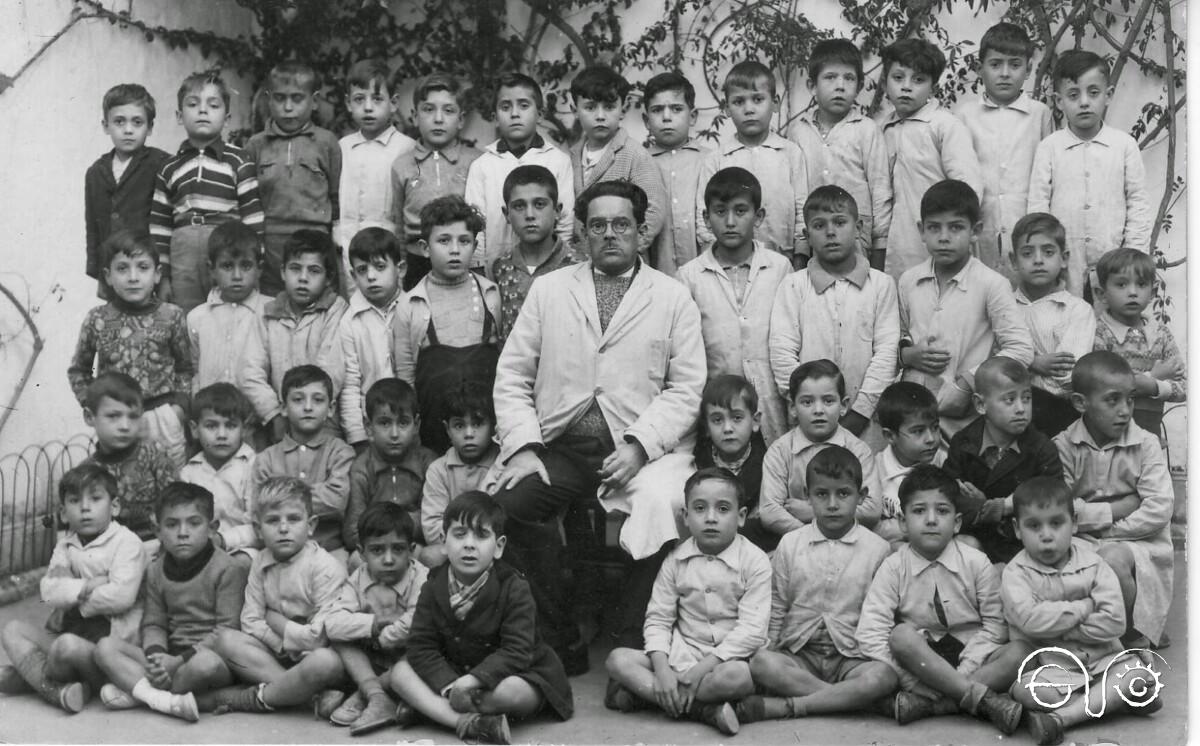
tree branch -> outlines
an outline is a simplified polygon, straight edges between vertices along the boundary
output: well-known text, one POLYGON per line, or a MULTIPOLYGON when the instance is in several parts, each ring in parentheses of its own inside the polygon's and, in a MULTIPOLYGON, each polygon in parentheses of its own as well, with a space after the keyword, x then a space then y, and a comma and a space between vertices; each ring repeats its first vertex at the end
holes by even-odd
POLYGON ((1139 149, 1146 149, 1160 133, 1165 129, 1171 126, 1171 122, 1186 105, 1187 97, 1185 94, 1177 100, 1174 107, 1170 107, 1160 115, 1154 128, 1149 131, 1138 144, 1139 149))
MULTIPOLYGON (((77 8, 72 10, 72 16, 61 29, 49 38, 34 52, 32 56, 23 63, 11 77, 6 76, 0 73, 0 94, 12 87, 21 76, 52 46, 78 22, 85 18, 94 18, 96 15, 81 13, 77 8)), ((0 420, 1 428, 3 420, 0 420)))
POLYGON ((16 405, 22 393, 30 378, 34 366, 44 347, 44 341, 32 316, 26 308, 4 284, 0 282, 0 294, 4 295, 17 310, 20 314, 33 337, 33 346, 32 353, 5 408, 0 414, 0 432, 2 432, 10 416, 16 409, 16 405))
POLYGON ((1163 116, 1167 119, 1168 144, 1166 167, 1165 189, 1153 225, 1149 244, 1152 250, 1156 247, 1164 219, 1169 207, 1174 189, 1175 173, 1175 160, 1177 140, 1177 124, 1175 114, 1176 105, 1174 79, 1174 57, 1172 53, 1174 32, 1172 28, 1171 11, 1169 0, 1159 0, 1162 6, 1164 46, 1166 50, 1165 63, 1167 74, 1167 85, 1166 85, 1168 109, 1163 116))
MULTIPOLYGON (((1061 40, 1066 33, 1074 24, 1075 19, 1084 7, 1085 0, 1076 0, 1071 10, 1064 18, 1057 31, 1047 39, 1044 47, 1045 51, 1036 72, 1033 90, 1036 93, 1041 91, 1045 79, 1057 57, 1056 49, 1061 40)), ((1047 18, 1045 28, 1049 29, 1049 22, 1047 18)), ((1044 9, 1039 8, 1044 16, 1044 9)))
POLYGON ((595 58, 582 36, 555 11, 548 7, 546 0, 521 0, 533 11, 541 15, 565 36, 580 52, 582 64, 586 67, 595 64, 595 58))
MULTIPOLYGON (((1120 49, 1109 78, 1109 85, 1115 89, 1122 73, 1123 69, 1131 54, 1132 47, 1138 35, 1143 32, 1146 18, 1151 8, 1155 5, 1155 0, 1143 0, 1142 4, 1132 22, 1124 43, 1120 49)), ((1168 47, 1166 56, 1168 61, 1173 58, 1172 50, 1168 47)), ((1173 78, 1169 82, 1173 84, 1173 78)))

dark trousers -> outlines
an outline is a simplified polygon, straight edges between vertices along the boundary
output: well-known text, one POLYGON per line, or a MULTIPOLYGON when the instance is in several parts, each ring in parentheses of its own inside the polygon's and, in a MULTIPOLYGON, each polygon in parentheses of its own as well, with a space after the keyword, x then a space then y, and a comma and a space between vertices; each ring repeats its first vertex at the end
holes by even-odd
POLYGON ((1069 400, 1051 394, 1037 387, 1032 387, 1032 424, 1035 429, 1050 439, 1066 429, 1079 418, 1080 414, 1069 400))
MULTIPOLYGON (((566 435, 548 445, 541 457, 552 483, 546 486, 536 474, 524 479, 514 487, 497 493, 496 499, 505 509, 508 540, 505 556, 512 565, 524 573, 531 585, 538 608, 539 625, 544 639, 559 651, 579 643, 579 630, 572 613, 573 589, 568 587, 564 571, 572 556, 571 547, 564 553, 557 520, 572 506, 589 506, 595 499, 600 482, 598 472, 605 458, 615 450, 610 438, 581 437, 566 435)), ((642 623, 658 568, 669 551, 669 545, 654 556, 634 562, 626 583, 622 585, 624 604, 621 615, 621 640, 631 644, 640 640, 642 623)))

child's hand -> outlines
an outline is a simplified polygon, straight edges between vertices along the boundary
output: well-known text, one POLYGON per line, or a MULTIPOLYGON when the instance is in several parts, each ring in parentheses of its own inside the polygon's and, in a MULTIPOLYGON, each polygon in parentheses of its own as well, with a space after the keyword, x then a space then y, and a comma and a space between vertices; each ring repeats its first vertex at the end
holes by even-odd
POLYGON ((901 352, 904 365, 930 375, 940 375, 950 362, 950 353, 948 349, 935 346, 934 341, 926 341, 904 348, 901 352))
POLYGON ((446 550, 444 544, 436 544, 422 547, 418 550, 417 559, 428 568, 432 569, 445 563, 447 559, 446 550))
POLYGON ((1151 377, 1158 381, 1173 380, 1181 378, 1184 373, 1184 368, 1182 363, 1176 356, 1165 360, 1161 360, 1155 363, 1150 372, 1151 377))
POLYGON ((685 713, 691 708, 700 684, 704 679, 720 661, 714 655, 708 655, 678 677, 679 705, 681 713, 685 713))
POLYGON ((165 690, 170 688, 172 681, 172 676, 162 664, 162 659, 168 656, 164 653, 154 653, 147 657, 147 665, 145 668, 146 678, 155 688, 165 690))
POLYGON ((789 498, 785 500, 784 506, 788 513, 800 521, 806 523, 812 523, 814 516, 811 504, 806 500, 795 498, 789 498))
POLYGON ((679 683, 673 672, 668 665, 664 665, 655 671, 653 689, 655 700, 659 707, 672 718, 678 718, 682 712, 679 699, 679 683))
POLYGON ((998 498, 987 499, 977 513, 974 523, 976 525, 998 525, 1003 521, 1005 510, 1004 511, 1005 498, 1002 497, 998 498))
POLYGON ((448 696, 451 707, 457 712, 473 712, 477 710, 473 695, 478 690, 482 689, 482 683, 475 675, 467 674, 460 677, 452 683, 448 696))
POLYGON ((1031 372, 1041 376, 1053 378, 1060 378, 1071 374, 1075 363, 1075 357, 1070 353, 1062 352, 1039 354, 1035 355, 1030 367, 1031 372))

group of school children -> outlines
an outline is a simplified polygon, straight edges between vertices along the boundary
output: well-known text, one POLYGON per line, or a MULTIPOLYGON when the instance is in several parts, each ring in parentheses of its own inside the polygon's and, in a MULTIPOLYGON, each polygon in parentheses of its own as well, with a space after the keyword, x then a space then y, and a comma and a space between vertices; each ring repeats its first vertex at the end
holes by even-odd
MULTIPOLYGON (((673 501, 685 530, 663 550, 639 633, 609 654, 606 706, 624 712, 648 708, 709 723, 727 735, 763 719, 865 711, 900 722, 966 712, 1011 735, 1024 723, 1038 744, 1060 743, 1064 729, 1087 720, 1084 684, 1111 664, 1161 646, 1172 593, 1172 486, 1158 437, 1164 402, 1184 400, 1184 366, 1169 330, 1144 316, 1156 286, 1143 168, 1135 141, 1103 122, 1112 91, 1107 62, 1085 50, 1061 53, 1052 78, 1066 126, 1055 132, 1049 107, 1022 92, 1035 48, 1020 27, 1000 22, 981 38, 981 95, 949 113, 931 96, 946 63, 935 44, 908 38, 883 49, 882 80, 892 111, 878 123, 858 113, 863 58, 845 39, 817 43, 807 69, 813 102, 780 137, 771 127, 778 100, 773 74, 757 61, 735 64, 722 89, 737 134, 711 149, 690 136, 697 117, 693 86, 678 72, 654 76, 642 96, 648 148, 621 129, 631 85, 609 67, 587 67, 570 85, 581 138, 564 150, 538 131, 543 93, 526 75, 502 74, 494 94, 497 140, 480 150, 461 141, 463 88, 451 75, 419 81, 412 98, 419 142, 396 130, 399 82, 376 60, 352 66, 345 101, 358 130, 340 139, 312 122, 318 79, 303 63, 280 63, 268 77, 270 124, 243 148, 222 141, 230 91, 216 74, 189 75, 178 92, 178 116, 188 136, 173 156, 146 145, 156 106, 141 85, 119 85, 105 95, 103 125, 115 146, 86 173, 87 269, 106 301, 86 316, 68 378, 96 439, 94 455, 58 483, 64 527, 40 589, 53 612, 44 630, 16 621, 4 627, 0 693, 32 692, 73 713, 96 691, 109 709, 145 707, 192 722, 203 712, 265 712, 311 702, 318 716, 359 733, 428 719, 477 742, 508 743, 510 718, 573 715, 569 677, 587 669, 587 649, 553 649, 542 637, 537 584, 504 561, 506 512, 492 495, 506 478, 491 393, 498 360, 533 283, 568 265, 592 262, 598 307, 618 310, 631 274, 665 272, 687 287, 701 333, 708 379, 698 397, 693 473, 673 501), (1025 661, 1059 662, 1049 645, 1077 654, 1087 670, 1058 669, 1064 706, 1048 710, 1017 673, 1025 661), (620 241, 636 242, 638 258, 612 273, 601 259, 620 241), (593 205, 629 193, 616 218, 596 217, 593 205)), ((1108 699, 1105 715, 1159 709, 1108 699)))

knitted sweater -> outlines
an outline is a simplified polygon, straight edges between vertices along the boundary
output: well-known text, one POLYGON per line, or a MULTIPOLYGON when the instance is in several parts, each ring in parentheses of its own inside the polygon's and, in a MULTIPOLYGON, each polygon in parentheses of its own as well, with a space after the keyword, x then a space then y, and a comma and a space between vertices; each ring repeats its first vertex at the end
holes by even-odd
POLYGON ((177 468, 165 451, 157 443, 141 441, 133 447, 118 452, 104 453, 98 449, 83 463, 97 463, 111 473, 117 480, 121 509, 116 521, 130 529, 144 541, 156 538, 156 524, 154 505, 162 489, 178 478, 177 468))
POLYGON ((199 646, 211 646, 219 627, 238 629, 243 602, 248 568, 232 560, 227 553, 211 545, 194 560, 203 560, 205 553, 209 554, 207 561, 197 567, 181 567, 165 552, 147 568, 144 585, 144 605, 141 626, 143 648, 147 653, 166 652, 189 659, 199 646))

